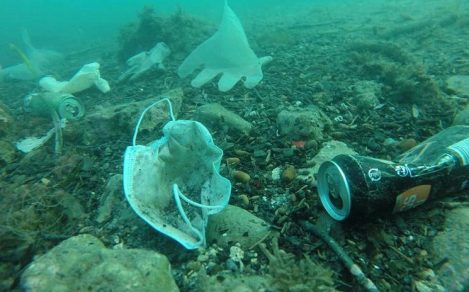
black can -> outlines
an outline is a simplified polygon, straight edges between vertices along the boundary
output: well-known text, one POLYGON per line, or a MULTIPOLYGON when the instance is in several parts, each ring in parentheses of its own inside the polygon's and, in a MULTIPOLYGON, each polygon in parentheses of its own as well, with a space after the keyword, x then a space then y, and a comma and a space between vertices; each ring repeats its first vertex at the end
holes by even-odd
POLYGON ((469 126, 457 126, 448 129, 429 139, 403 155, 399 162, 387 161, 364 156, 352 155, 339 155, 321 165, 318 174, 318 190, 321 202, 323 206, 330 216, 336 220, 341 221, 351 218, 367 217, 371 215, 384 215, 407 210, 418 206, 429 200, 440 198, 452 194, 469 192, 469 126), (457 141, 449 146, 441 147, 455 140, 457 141))

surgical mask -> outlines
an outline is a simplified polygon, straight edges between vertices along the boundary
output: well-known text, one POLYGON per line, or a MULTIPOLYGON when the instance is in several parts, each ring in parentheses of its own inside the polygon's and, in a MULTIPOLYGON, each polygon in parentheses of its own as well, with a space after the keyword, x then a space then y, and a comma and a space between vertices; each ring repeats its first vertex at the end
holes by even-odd
POLYGON ((165 98, 154 103, 145 109, 138 120, 133 137, 132 146, 127 147, 124 158, 123 174, 124 192, 129 203, 135 212, 145 221, 158 231, 176 240, 187 249, 194 249, 205 245, 205 228, 207 224, 208 215, 217 213, 224 209, 228 203, 231 192, 231 182, 219 174, 219 170, 223 153, 221 149, 214 144, 210 133, 204 125, 196 121, 175 119, 169 99, 165 98), (167 102, 171 119, 163 128, 163 137, 147 145, 137 145, 138 130, 145 115, 150 109, 162 102, 167 102))

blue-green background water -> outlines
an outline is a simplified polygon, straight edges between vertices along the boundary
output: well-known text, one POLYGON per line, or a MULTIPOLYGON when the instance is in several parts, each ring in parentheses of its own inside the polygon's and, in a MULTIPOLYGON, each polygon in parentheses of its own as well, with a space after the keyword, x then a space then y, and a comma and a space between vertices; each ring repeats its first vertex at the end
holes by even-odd
MULTIPOLYGON (((115 41, 119 30, 123 26, 136 19, 139 11, 147 4, 157 6, 157 12, 161 14, 169 14, 180 8, 189 13, 216 23, 221 16, 223 0, 182 0, 176 1, 166 0, 158 1, 146 0, 122 1, 104 0, 100 1, 88 0, 79 1, 45 0, 30 1, 24 0, 1 0, 0 5, 0 64, 5 66, 20 62, 8 47, 8 43, 21 44, 21 30, 26 29, 29 33, 34 44, 39 47, 59 50, 74 51, 97 41, 101 43, 115 41)), ((376 8, 386 5, 398 5, 403 2, 405 6, 415 1, 390 1, 380 0, 358 1, 344 0, 340 1, 306 0, 283 1, 279 0, 233 0, 228 2, 246 25, 249 32, 249 23, 261 23, 271 20, 281 21, 282 18, 303 17, 306 10, 319 11, 323 9, 329 9, 333 19, 335 12, 348 13, 358 15, 362 13, 364 18, 376 8)), ((314 21, 314 13, 304 21, 314 21)), ((426 6, 421 9, 426 10, 428 5, 427 1, 422 1, 426 6)))

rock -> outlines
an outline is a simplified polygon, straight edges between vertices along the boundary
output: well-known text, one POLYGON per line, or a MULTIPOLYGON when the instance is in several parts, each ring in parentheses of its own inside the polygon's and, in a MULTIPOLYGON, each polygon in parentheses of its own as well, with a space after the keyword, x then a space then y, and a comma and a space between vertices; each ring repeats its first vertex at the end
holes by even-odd
MULTIPOLYGON (((151 98, 140 101, 135 101, 121 104, 104 106, 99 106, 93 111, 86 115, 80 127, 69 127, 71 131, 77 131, 77 129, 87 129, 87 131, 82 133, 83 137, 83 143, 88 144, 95 144, 99 141, 111 139, 113 135, 119 135, 120 139, 123 133, 128 133, 130 138, 133 133, 138 119, 145 108, 156 101, 165 97, 170 98, 175 116, 177 116, 183 101, 183 94, 182 89, 176 88, 156 98, 151 98)), ((170 120, 167 103, 163 102, 148 111, 145 116, 140 126, 139 131, 145 131, 157 133, 162 128, 164 124, 170 120)))
POLYGON ((215 276, 206 276, 202 277, 198 287, 197 287, 196 291, 214 292, 221 292, 234 291, 241 292, 264 291, 272 291, 270 282, 268 278, 264 276, 252 275, 248 275, 240 273, 228 273, 225 275, 224 273, 223 277, 215 276))
POLYGON ((235 113, 227 109, 221 105, 217 103, 209 103, 198 108, 195 115, 195 119, 201 122, 205 125, 209 127, 222 128, 227 128, 227 130, 234 130, 243 134, 249 134, 252 128, 251 124, 235 113))
POLYGON ((0 137, 3 141, 4 137, 6 137, 10 136, 14 131, 15 126, 15 122, 7 107, 0 100, 0 137))
POLYGON ((366 109, 370 109, 374 107, 379 104, 379 98, 381 95, 381 91, 382 85, 374 81, 357 81, 352 87, 354 94, 353 100, 359 108, 366 109))
POLYGON ((241 247, 246 250, 268 237, 271 232, 270 227, 268 223, 252 214, 246 210, 236 206, 228 205, 222 212, 208 217, 209 218, 206 235, 207 242, 208 244, 215 243, 220 247, 228 249, 236 243, 240 243, 241 247))
POLYGON ((236 170, 232 172, 232 178, 237 182, 245 183, 246 184, 247 182, 248 184, 251 179, 250 175, 247 173, 242 171, 236 170))
POLYGON ((450 77, 446 80, 447 88, 462 96, 469 97, 469 75, 455 75, 450 77))
POLYGON ((16 150, 13 144, 15 140, 14 134, 15 132, 15 122, 7 107, 0 101, 0 167, 2 168, 8 164, 12 163, 16 157, 16 150))
POLYGON ((453 124, 454 125, 469 125, 469 106, 466 106, 464 109, 457 113, 454 119, 453 124))
POLYGON ((90 235, 83 234, 65 240, 45 254, 35 259, 21 275, 21 286, 24 291, 179 291, 171 275, 170 265, 166 257, 156 252, 138 249, 119 249, 113 250, 105 248, 102 242, 90 235))
POLYGON ((11 163, 15 160, 16 156, 16 150, 14 146, 10 143, 6 141, 1 141, 0 139, 0 167, 3 167, 11 163))
POLYGON ((112 207, 116 205, 116 202, 120 199, 118 198, 123 198, 122 175, 120 174, 115 174, 110 178, 102 195, 100 199, 96 220, 99 224, 109 220, 111 217, 112 211, 112 207))
POLYGON ((308 162, 309 165, 312 165, 312 167, 304 169, 300 169, 298 172, 302 174, 297 177, 307 181, 311 181, 315 182, 315 176, 318 172, 320 166, 323 162, 328 161, 340 154, 345 154, 356 155, 357 153, 348 147, 345 143, 336 140, 332 140, 323 144, 323 145, 318 154, 309 161, 308 162), (303 174, 306 173, 307 175, 303 174))
POLYGON ((437 257, 434 262, 448 260, 437 272, 439 279, 448 291, 464 291, 469 280, 469 207, 464 208, 457 208, 450 211, 447 216, 444 226, 444 230, 438 234, 433 241, 433 249, 437 253, 437 257))
POLYGON ((297 176, 297 172, 296 168, 292 165, 287 165, 283 171, 282 174, 282 179, 288 182, 290 182, 294 180, 297 176))
POLYGON ((302 139, 310 139, 321 140, 323 136, 322 133, 326 125, 330 125, 331 123, 330 119, 316 106, 310 106, 306 108, 292 107, 286 110, 282 110, 277 117, 277 126, 281 135, 287 135, 291 140, 302 139))
POLYGON ((418 144, 416 140, 412 138, 408 138, 403 140, 402 140, 397 143, 396 145, 402 152, 407 151, 411 149, 416 146, 418 144))
POLYGON ((66 192, 62 190, 57 190, 54 194, 55 197, 60 198, 60 203, 63 209, 64 214, 66 215, 68 219, 75 222, 79 222, 86 218, 87 215, 83 207, 78 199, 72 194, 66 192))

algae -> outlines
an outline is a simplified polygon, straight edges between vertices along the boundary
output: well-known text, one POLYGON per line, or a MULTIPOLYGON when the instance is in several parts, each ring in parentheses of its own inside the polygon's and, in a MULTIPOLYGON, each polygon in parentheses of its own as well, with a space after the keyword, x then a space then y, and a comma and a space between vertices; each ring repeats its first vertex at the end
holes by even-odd
POLYGON ((356 72, 365 79, 377 81, 383 85, 382 92, 384 97, 392 101, 410 103, 427 102, 440 97, 441 93, 435 80, 426 73, 426 68, 415 60, 403 49, 399 46, 388 42, 364 42, 362 43, 355 43, 350 46, 352 61, 356 67, 356 72))
POLYGON ((118 38, 119 47, 117 55, 119 61, 124 62, 130 57, 135 55, 143 51, 148 51, 159 42, 163 42, 167 44, 171 51, 183 54, 184 55, 199 42, 210 33, 207 30, 208 25, 200 20, 185 13, 182 9, 178 9, 174 14, 166 17, 158 16, 153 6, 147 4, 139 14, 137 22, 130 23, 121 28, 118 38))

